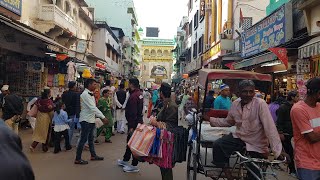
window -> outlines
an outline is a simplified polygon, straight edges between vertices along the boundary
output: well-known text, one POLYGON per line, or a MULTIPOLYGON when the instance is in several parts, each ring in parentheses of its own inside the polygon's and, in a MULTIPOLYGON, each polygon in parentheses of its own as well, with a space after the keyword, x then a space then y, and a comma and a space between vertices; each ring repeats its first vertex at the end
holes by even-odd
POLYGON ((197 11, 194 15, 194 20, 193 18, 194 22, 194 29, 196 30, 198 26, 199 23, 198 16, 199 11, 197 9, 197 11))
POLYGON ((203 34, 199 40, 198 50, 198 54, 201 54, 203 51, 203 49, 204 37, 203 34))
POLYGON ((192 34, 192 29, 193 31, 192 25, 193 27, 193 22, 192 19, 189 25, 189 36, 193 35, 192 34))
POLYGON ((195 42, 193 45, 193 57, 194 59, 197 58, 198 54, 198 52, 197 48, 198 42, 195 42))
POLYGON ((243 19, 242 30, 246 30, 250 28, 252 25, 252 17, 244 17, 243 19))
POLYGON ((111 58, 110 57, 111 55, 110 54, 110 50, 108 49, 106 49, 107 53, 107 57, 111 58))

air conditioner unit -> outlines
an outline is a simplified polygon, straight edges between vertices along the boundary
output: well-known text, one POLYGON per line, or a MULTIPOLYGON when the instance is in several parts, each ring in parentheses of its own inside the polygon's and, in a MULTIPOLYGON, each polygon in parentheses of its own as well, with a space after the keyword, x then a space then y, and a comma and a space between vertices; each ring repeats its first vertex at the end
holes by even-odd
POLYGON ((212 3, 210 2, 208 2, 205 6, 205 10, 207 11, 211 11, 212 7, 212 3))

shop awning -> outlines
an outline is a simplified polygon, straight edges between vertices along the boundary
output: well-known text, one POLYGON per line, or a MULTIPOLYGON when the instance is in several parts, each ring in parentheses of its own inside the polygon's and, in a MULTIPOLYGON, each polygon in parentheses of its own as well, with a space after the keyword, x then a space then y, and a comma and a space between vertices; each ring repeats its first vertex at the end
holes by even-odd
POLYGON ((320 55, 320 36, 319 36, 312 39, 303 45, 298 48, 298 56, 300 59, 307 58, 318 55, 320 55))
POLYGON ((0 22, 6 24, 6 25, 15 29, 21 32, 36 38, 40 40, 49 45, 52 45, 58 48, 64 49, 61 51, 67 50, 69 49, 65 47, 56 42, 50 38, 44 35, 39 32, 38 32, 30 27, 17 21, 10 19, 2 15, 0 15, 0 22))
POLYGON ((240 69, 242 68, 251 66, 267 62, 272 61, 277 59, 277 56, 273 53, 272 52, 268 52, 268 53, 263 54, 259 56, 254 57, 247 59, 245 59, 241 61, 234 64, 234 68, 236 69, 240 69))

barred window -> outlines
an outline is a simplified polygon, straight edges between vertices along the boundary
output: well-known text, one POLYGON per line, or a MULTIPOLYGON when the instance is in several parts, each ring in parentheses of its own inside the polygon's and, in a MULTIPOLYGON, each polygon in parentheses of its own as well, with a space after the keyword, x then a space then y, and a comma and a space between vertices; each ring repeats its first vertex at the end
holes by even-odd
POLYGON ((252 25, 252 17, 245 17, 244 16, 243 21, 242 29, 245 30, 249 29, 252 25))

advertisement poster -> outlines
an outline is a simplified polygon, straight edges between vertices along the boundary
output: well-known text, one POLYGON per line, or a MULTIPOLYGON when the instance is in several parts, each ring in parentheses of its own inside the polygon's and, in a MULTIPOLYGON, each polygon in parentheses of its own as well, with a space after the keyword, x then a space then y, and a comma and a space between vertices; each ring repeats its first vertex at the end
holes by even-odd
POLYGON ((22 4, 22 0, 0 0, 0 6, 1 6, 10 11, 20 16, 21 16, 22 4))
POLYGON ((248 57, 267 50, 269 48, 277 46, 286 43, 286 27, 285 6, 283 6, 266 18, 254 25, 242 34, 242 57, 248 57))

